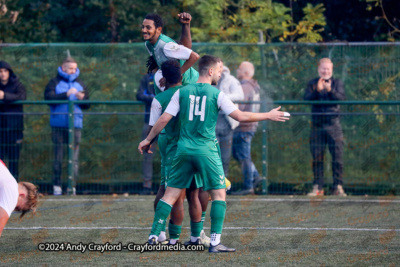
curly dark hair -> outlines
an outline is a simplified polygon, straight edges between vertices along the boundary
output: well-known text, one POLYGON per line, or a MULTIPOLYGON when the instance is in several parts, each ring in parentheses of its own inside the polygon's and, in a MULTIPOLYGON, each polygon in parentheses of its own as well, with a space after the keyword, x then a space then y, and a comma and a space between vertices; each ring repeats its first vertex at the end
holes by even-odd
POLYGON ((158 68, 158 66, 154 58, 152 57, 154 56, 149 56, 147 60, 146 66, 147 68, 147 73, 149 73, 154 72, 152 71, 158 68))
POLYGON ((145 19, 152 20, 154 21, 155 28, 161 27, 162 29, 164 25, 163 22, 163 21, 160 15, 153 13, 151 14, 147 14, 145 17, 145 19))
POLYGON ((179 62, 176 60, 168 60, 161 65, 162 74, 163 76, 170 85, 175 84, 176 84, 181 81, 181 68, 179 62))

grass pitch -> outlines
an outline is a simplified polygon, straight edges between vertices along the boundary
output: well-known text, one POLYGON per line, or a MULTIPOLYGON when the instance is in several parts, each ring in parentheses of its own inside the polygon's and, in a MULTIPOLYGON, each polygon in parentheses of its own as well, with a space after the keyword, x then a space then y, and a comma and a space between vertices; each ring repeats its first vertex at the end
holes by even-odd
MULTIPOLYGON (((154 196, 113 197, 109 196, 79 196, 75 197, 47 197, 42 200, 36 216, 29 214, 19 221, 19 214, 13 214, 0 239, 0 266, 80 266, 84 265, 101 266, 201 266, 209 265, 224 266, 398 266, 400 259, 400 198, 391 197, 369 198, 354 197, 340 198, 324 198, 257 196, 233 197, 228 195, 226 216, 222 238, 224 244, 237 249, 236 253, 219 254, 215 255, 207 252, 147 252, 143 253, 126 251, 118 252, 43 252, 38 250, 38 244, 46 242, 95 243, 146 243, 153 217, 153 204, 154 196)), ((189 221, 186 202, 185 218, 181 241, 186 241, 189 236, 189 221)), ((205 225, 206 233, 209 234, 210 221, 208 209, 205 225)))

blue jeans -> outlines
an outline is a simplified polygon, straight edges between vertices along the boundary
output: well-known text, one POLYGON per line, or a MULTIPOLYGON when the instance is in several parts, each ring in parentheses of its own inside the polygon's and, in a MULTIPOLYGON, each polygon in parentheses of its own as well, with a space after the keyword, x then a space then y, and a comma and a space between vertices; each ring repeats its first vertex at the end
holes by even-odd
POLYGON ((255 132, 234 132, 233 137, 233 145, 232 147, 233 157, 240 162, 244 179, 244 189, 249 189, 253 188, 254 177, 255 178, 259 177, 259 174, 254 164, 251 159, 251 141, 254 136, 255 132))

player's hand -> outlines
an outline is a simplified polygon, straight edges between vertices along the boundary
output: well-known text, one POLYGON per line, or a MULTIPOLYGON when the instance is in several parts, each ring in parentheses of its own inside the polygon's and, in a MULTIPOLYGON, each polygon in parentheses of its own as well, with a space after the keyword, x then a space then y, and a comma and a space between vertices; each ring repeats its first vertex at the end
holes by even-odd
POLYGON ((190 24, 192 18, 190 14, 186 12, 181 12, 183 13, 178 14, 180 23, 183 24, 190 24))
POLYGON ((323 84, 324 89, 328 90, 326 91, 329 92, 331 91, 331 80, 327 80, 329 81, 327 83, 324 79, 323 84))
POLYGON ((152 146, 150 143, 150 145, 144 146, 142 149, 145 153, 152 154, 154 153, 150 150, 152 146))
POLYGON ((143 154, 143 151, 144 147, 148 146, 150 145, 150 141, 149 141, 146 139, 145 139, 139 144, 138 149, 141 154, 143 154))
POLYGON ((317 91, 320 92, 324 89, 324 84, 325 82, 323 78, 321 78, 318 80, 317 87, 317 91))
POLYGON ((76 94, 78 92, 76 88, 72 88, 67 91, 67 95, 68 97, 73 94, 76 94))
POLYGON ((79 100, 83 100, 85 96, 85 93, 81 92, 78 92, 75 94, 76 96, 79 100))
POLYGON ((164 76, 163 79, 162 77, 159 81, 160 85, 160 89, 161 88, 165 87, 166 80, 164 76))
POLYGON ((4 99, 4 91, 0 90, 0 99, 4 99))
POLYGON ((284 114, 284 112, 278 110, 282 109, 280 105, 278 108, 272 109, 269 113, 270 118, 269 119, 273 121, 277 121, 284 122, 287 120, 289 120, 289 117, 285 117, 284 114))

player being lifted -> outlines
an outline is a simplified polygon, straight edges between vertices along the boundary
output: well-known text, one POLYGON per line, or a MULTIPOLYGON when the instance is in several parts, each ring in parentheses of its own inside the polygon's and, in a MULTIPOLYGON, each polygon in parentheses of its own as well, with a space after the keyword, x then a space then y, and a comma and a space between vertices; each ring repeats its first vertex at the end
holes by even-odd
POLYGON ((163 19, 157 14, 148 14, 143 21, 142 26, 142 34, 145 41, 145 45, 150 55, 148 63, 147 63, 149 72, 158 68, 158 71, 155 76, 155 84, 156 94, 163 90, 165 79, 162 79, 161 68, 162 63, 170 59, 175 59, 180 61, 182 78, 182 84, 184 85, 196 82, 199 76, 198 72, 191 66, 199 59, 199 56, 190 49, 192 45, 190 31, 190 24, 191 18, 190 14, 183 12, 178 15, 182 24, 181 44, 177 44, 174 40, 162 33, 163 26, 163 19))
POLYGON ((208 252, 234 252, 235 249, 224 246, 220 241, 226 209, 226 197, 224 173, 220 156, 219 157, 215 133, 215 129, 219 108, 234 119, 243 122, 253 122, 265 120, 279 121, 283 122, 290 119, 284 116, 284 112, 279 111, 280 107, 265 113, 242 112, 219 90, 211 86, 211 83, 218 81, 221 75, 221 71, 218 58, 207 55, 201 58, 199 62, 199 70, 200 76, 197 83, 186 86, 176 91, 164 113, 155 124, 146 139, 140 143, 138 149, 142 153, 144 147, 148 146, 153 138, 159 134, 172 118, 180 112, 179 119, 180 135, 176 155, 173 161, 166 191, 162 199, 158 203, 149 239, 149 244, 156 244, 159 233, 171 211, 173 205, 179 197, 183 189, 189 187, 196 172, 200 173, 203 189, 209 192, 213 201, 210 214, 211 220, 211 245, 208 252))
MULTIPOLYGON (((142 32, 146 47, 150 53, 150 57, 147 64, 149 73, 158 69, 155 78, 155 91, 157 96, 164 88, 165 78, 162 78, 161 67, 162 63, 168 60, 178 60, 181 66, 182 82, 184 84, 195 83, 199 77, 198 72, 191 67, 199 58, 198 54, 191 50, 192 45, 190 29, 191 14, 185 12, 178 14, 182 29, 180 41, 181 45, 176 44, 171 38, 162 34, 163 22, 161 17, 156 14, 147 14, 142 25, 142 32)), ((201 204, 198 198, 198 189, 194 189, 187 201, 196 202, 197 206, 193 205, 189 211, 192 219, 198 220, 201 225, 193 224, 196 234, 191 235, 197 236, 198 229, 200 228, 200 234, 203 244, 209 245, 210 240, 204 233, 202 223, 203 223, 200 204, 206 208, 207 204, 202 202, 208 202, 208 198, 203 198, 201 204)), ((161 183, 154 204, 157 205, 158 201, 163 195, 165 191, 164 180, 165 182, 164 160, 162 159, 161 170, 161 183)), ((162 158, 165 154, 163 152, 167 142, 166 135, 160 135, 158 141, 162 158)), ((183 218, 183 204, 178 209, 179 204, 178 202, 173 213, 175 218, 180 221, 179 217, 183 218)), ((160 232, 160 240, 166 243, 165 228, 160 232)))

